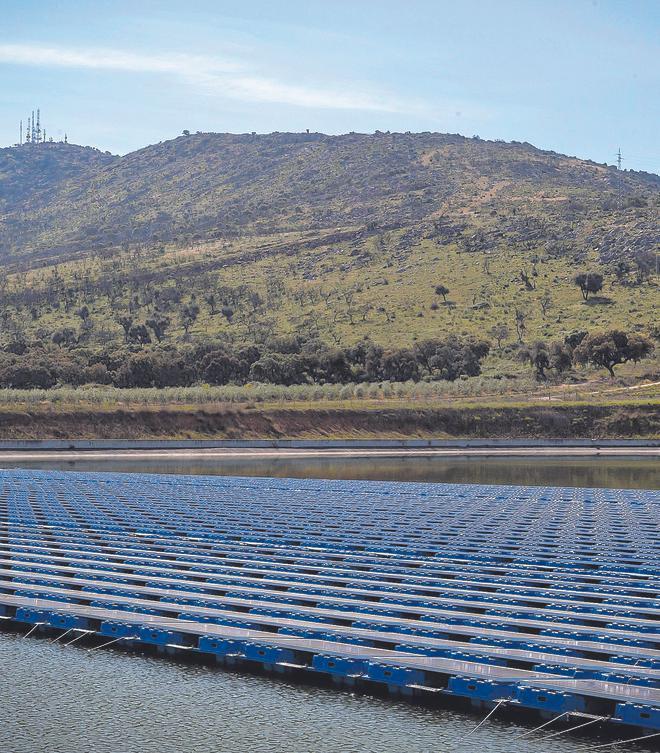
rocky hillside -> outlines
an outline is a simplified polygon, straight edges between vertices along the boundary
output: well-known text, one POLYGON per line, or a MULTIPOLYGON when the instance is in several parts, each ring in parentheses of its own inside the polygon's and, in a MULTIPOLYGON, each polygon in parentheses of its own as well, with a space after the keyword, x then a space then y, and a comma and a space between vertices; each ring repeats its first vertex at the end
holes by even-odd
POLYGON ((443 134, 377 133, 340 135, 274 133, 263 135, 199 134, 171 140, 119 157, 88 148, 64 144, 27 145, 0 150, 0 260, 30 265, 29 259, 59 258, 139 243, 183 243, 289 233, 326 236, 331 231, 374 233, 401 229, 404 244, 426 238, 467 251, 494 251, 506 244, 543 250, 549 254, 575 257, 597 249, 604 263, 630 251, 655 249, 660 239, 658 216, 660 205, 660 176, 624 171, 538 149, 526 143, 492 142, 443 134))
POLYGON ((89 364, 110 348, 185 348, 198 343, 270 343, 283 336, 347 347, 369 340, 389 349, 449 336, 490 340, 492 348, 482 370, 488 377, 520 374, 519 351, 528 344, 562 342, 570 332, 600 332, 614 327, 657 339, 658 284, 655 255, 660 248, 660 176, 625 171, 540 150, 525 143, 490 142, 442 134, 274 134, 264 135, 199 134, 184 136, 120 157, 69 144, 28 145, 0 150, 0 348, 20 360, 23 349, 48 351, 48 359, 70 351, 89 364), (586 297, 574 280, 587 277, 600 282, 586 297))
POLYGON ((58 190, 61 185, 70 180, 76 181, 88 170, 94 171, 119 159, 108 153, 104 153, 94 148, 62 143, 45 143, 36 145, 26 144, 21 147, 0 149, 0 211, 9 214, 21 209, 47 204, 52 198, 52 192, 58 190))

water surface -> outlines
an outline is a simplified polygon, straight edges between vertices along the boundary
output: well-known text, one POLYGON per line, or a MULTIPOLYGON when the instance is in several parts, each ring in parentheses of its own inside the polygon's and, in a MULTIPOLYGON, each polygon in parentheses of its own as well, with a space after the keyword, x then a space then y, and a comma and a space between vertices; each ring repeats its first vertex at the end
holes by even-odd
MULTIPOLYGON (((3 753, 191 753, 515 753, 575 753, 586 744, 597 744, 598 739, 566 736, 543 742, 542 733, 522 740, 517 737, 531 728, 494 718, 471 736, 467 736, 484 715, 425 708, 396 701, 236 673, 106 649, 89 653, 82 647, 55 645, 42 638, 22 639, 12 634, 0 634, 0 658, 4 675, 0 687, 0 747, 3 753)), ((650 749, 636 743, 637 753, 649 753, 650 749)), ((629 733, 614 739, 636 736, 629 733)))
POLYGON ((9 463, 0 462, 0 467, 13 467, 91 471, 224 475, 377 480, 397 481, 557 486, 660 489, 660 462, 655 458, 623 458, 603 457, 575 458, 446 456, 297 458, 284 456, 277 458, 241 457, 183 457, 174 455, 170 458, 122 458, 111 459, 93 458, 13 461, 9 463))

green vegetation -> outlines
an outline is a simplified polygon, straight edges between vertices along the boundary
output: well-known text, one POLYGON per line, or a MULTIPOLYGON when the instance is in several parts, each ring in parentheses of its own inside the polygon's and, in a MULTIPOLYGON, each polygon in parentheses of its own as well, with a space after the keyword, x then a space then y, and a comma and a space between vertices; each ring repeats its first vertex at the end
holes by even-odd
MULTIPOLYGON (((233 346, 208 341, 196 346, 143 348, 142 324, 138 333, 141 339, 131 348, 95 348, 41 347, 37 344, 14 340, 9 343, 8 352, 0 353, 0 387, 31 389, 51 388, 57 385, 111 384, 118 387, 174 387, 203 383, 215 385, 257 383, 289 385, 302 384, 343 384, 364 381, 412 382, 442 380, 451 381, 481 374, 481 360, 488 354, 489 346, 486 342, 453 338, 445 340, 424 340, 413 348, 385 349, 372 343, 361 342, 349 348, 330 348, 317 339, 304 340, 298 337, 272 338, 267 345, 233 346)), ((129 337, 136 328, 133 324, 127 331, 129 337)))
POLYGON ((577 362, 586 362, 598 367, 605 367, 613 378, 614 375, 614 366, 632 361, 638 361, 646 357, 651 353, 653 348, 652 343, 645 338, 625 333, 617 330, 613 330, 609 332, 589 335, 583 339, 575 351, 575 358, 577 362))
POLYGON ((208 394, 206 385, 225 385, 226 395, 268 392, 275 383, 319 400, 368 399, 371 394, 415 392, 431 402, 462 388, 477 395, 479 379, 493 385, 490 395, 517 395, 520 378, 570 386, 591 379, 594 371, 644 359, 650 381, 657 375, 658 235, 660 179, 538 150, 528 144, 488 142, 448 134, 380 134, 371 135, 272 134, 263 135, 192 134, 120 157, 66 144, 29 145, 0 151, 0 387, 53 388, 52 399, 77 399, 65 385, 96 385, 107 396, 116 388, 172 386, 208 394))
POLYGON ((16 408, 54 410, 101 408, 111 410, 127 407, 181 407, 186 409, 230 405, 251 407, 256 405, 323 406, 368 409, 366 408, 429 406, 443 403, 454 406, 480 405, 485 406, 550 404, 573 405, 660 405, 660 383, 641 380, 640 366, 628 367, 616 385, 604 379, 568 384, 538 384, 529 373, 507 380, 491 377, 473 377, 453 381, 409 382, 363 382, 343 384, 308 384, 286 385, 258 383, 218 385, 206 384, 180 387, 126 388, 94 384, 77 387, 66 386, 43 389, 0 389, 0 410, 10 410, 16 408))

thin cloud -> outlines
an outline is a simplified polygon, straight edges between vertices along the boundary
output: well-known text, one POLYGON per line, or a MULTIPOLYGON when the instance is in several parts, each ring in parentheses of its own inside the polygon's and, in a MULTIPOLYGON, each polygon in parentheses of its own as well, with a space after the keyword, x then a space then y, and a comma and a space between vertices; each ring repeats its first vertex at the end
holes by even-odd
POLYGON ((75 49, 27 44, 0 44, 0 63, 19 65, 59 67, 127 72, 174 76, 210 95, 227 97, 251 103, 275 103, 310 108, 391 112, 408 112, 420 109, 418 104, 399 101, 391 97, 366 92, 329 89, 321 86, 299 85, 260 75, 238 60, 184 54, 156 55, 104 48, 94 49, 75 49))

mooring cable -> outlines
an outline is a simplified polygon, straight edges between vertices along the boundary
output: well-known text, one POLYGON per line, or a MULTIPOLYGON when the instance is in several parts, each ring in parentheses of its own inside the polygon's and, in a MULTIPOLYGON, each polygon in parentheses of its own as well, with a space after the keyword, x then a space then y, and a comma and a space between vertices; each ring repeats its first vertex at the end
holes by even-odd
POLYGON ((137 638, 137 636, 121 636, 102 644, 98 646, 93 647, 87 650, 89 652, 95 651, 95 650, 103 648, 122 640, 132 640, 137 638))
POLYGON ((23 639, 26 638, 33 633, 35 629, 41 625, 45 624, 47 623, 38 622, 34 624, 34 626, 23 636, 22 637, 23 639))
MULTIPOLYGON (((638 666, 639 662, 643 660, 645 658, 643 657, 639 657, 632 666, 632 668, 634 668, 638 666)), ((625 684, 629 685, 634 676, 630 675, 627 680, 625 684)))
MULTIPOLYGON (((500 706, 510 701, 512 699, 508 698, 499 700, 494 707, 471 731, 466 734, 458 744, 460 747, 461 742, 472 735, 476 731, 495 713, 500 706)), ((454 746, 449 748, 445 753, 448 753, 456 748, 458 746, 454 746)))
POLYGON ((528 731, 520 735, 515 736, 513 739, 521 739, 526 737, 548 726, 554 722, 566 716, 571 714, 571 712, 563 712, 563 713, 545 722, 531 730, 528 731))
POLYGON ((480 723, 469 732, 465 736, 466 738, 470 736, 480 728, 498 709, 502 705, 510 701, 512 699, 500 699, 495 706, 480 723))
POLYGON ((543 737, 541 739, 539 742, 551 739, 559 736, 582 728, 593 724, 611 718, 607 716, 601 716, 580 724, 557 732, 543 737))
POLYGON ((581 751, 589 751, 606 748, 638 741, 646 740, 652 738, 660 736, 660 732, 656 732, 651 734, 639 737, 593 746, 578 749, 581 751))
POLYGON ((54 639, 49 642, 51 643, 55 643, 59 641, 59 640, 63 638, 75 628, 69 628, 69 629, 65 631, 65 632, 58 636, 54 639))
POLYGON ((81 631, 81 635, 78 636, 64 644, 65 647, 71 645, 82 638, 89 634, 89 633, 94 631, 81 631))

